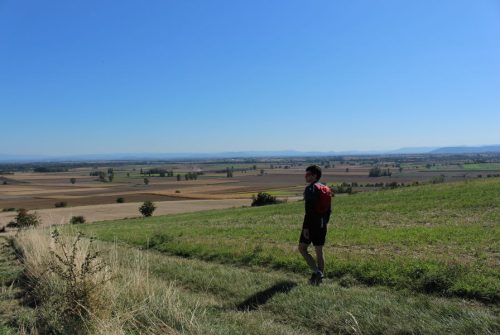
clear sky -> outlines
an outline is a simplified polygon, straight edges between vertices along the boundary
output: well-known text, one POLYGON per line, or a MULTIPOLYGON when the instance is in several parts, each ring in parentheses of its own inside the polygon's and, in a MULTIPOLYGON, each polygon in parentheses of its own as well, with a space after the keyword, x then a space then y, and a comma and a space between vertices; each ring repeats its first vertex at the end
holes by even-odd
POLYGON ((500 144, 500 1, 490 0, 338 1, 244 0, 79 1, 0 0, 0 154, 68 154, 130 152, 208 152, 258 150, 380 150, 411 146, 500 144))

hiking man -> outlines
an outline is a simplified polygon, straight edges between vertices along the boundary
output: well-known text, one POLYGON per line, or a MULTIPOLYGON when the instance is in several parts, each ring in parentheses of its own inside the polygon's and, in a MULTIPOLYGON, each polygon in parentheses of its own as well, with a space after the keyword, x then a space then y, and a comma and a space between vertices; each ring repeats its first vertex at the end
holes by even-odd
POLYGON ((299 241, 299 251, 313 272, 309 282, 314 285, 319 285, 324 277, 324 263, 323 248, 327 231, 327 224, 329 220, 331 212, 331 199, 332 193, 328 186, 319 183, 322 174, 320 166, 313 165, 306 168, 305 180, 309 184, 305 189, 304 193, 305 207, 305 213, 302 230, 299 241), (315 249, 316 257, 316 262, 308 251, 308 247, 312 243, 315 249))

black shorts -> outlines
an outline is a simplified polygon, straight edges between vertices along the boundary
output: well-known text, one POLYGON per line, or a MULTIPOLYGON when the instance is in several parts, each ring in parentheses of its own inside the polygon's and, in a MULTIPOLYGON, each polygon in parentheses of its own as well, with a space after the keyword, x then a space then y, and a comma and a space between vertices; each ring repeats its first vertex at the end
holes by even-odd
POLYGON ((299 243, 303 243, 308 245, 312 243, 315 246, 322 246, 325 244, 325 240, 327 231, 327 225, 325 224, 322 229, 321 226, 309 228, 309 240, 304 237, 303 231, 302 229, 301 233, 299 240, 299 243))

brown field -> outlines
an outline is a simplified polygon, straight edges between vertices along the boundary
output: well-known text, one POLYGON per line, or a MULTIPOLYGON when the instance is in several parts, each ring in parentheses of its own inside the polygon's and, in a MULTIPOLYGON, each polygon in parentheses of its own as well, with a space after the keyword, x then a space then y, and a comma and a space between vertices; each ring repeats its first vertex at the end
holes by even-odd
MULTIPOLYGON (((142 202, 134 202, 132 203, 95 205, 60 208, 54 208, 35 210, 42 222, 42 226, 49 226, 55 224, 67 224, 72 216, 83 215, 87 222, 92 222, 125 218, 140 217, 138 209, 142 202)), ((173 201, 164 201, 154 202, 157 207, 154 214, 159 215, 174 214, 216 209, 220 209, 236 207, 249 206, 251 202, 249 199, 226 199, 224 200, 199 200, 173 201)), ((16 212, 0 212, 0 226, 4 226, 15 217, 16 212)))
MULTIPOLYGON (((21 172, 0 176, 0 210, 6 208, 24 208, 38 211, 44 221, 54 223, 67 222, 72 215, 84 215, 88 221, 93 221, 138 216, 138 204, 146 200, 155 201, 159 207, 155 214, 163 214, 248 205, 253 194, 260 192, 269 192, 281 198, 297 199, 301 194, 304 187, 304 169, 308 162, 270 167, 268 162, 261 162, 253 169, 253 164, 235 163, 233 178, 226 178, 225 165, 232 166, 232 163, 205 164, 193 162, 158 165, 126 165, 114 166, 114 182, 101 182, 94 176, 88 174, 96 168, 86 167, 73 168, 66 172, 43 173, 21 172), (139 175, 141 168, 145 170, 156 167, 163 168, 183 176, 179 182, 176 177, 166 177, 139 175), (185 180, 184 174, 193 171, 204 171, 196 180, 185 180), (65 201, 68 207, 64 208, 54 208, 55 203, 65 201), (125 204, 115 204, 118 197, 125 198, 125 204), (70 184, 70 178, 76 178, 76 184, 70 184), (149 185, 144 184, 144 177, 149 178, 149 185)), ((436 176, 445 175, 447 181, 462 180, 466 178, 477 178, 480 173, 486 175, 487 171, 471 171, 455 168, 426 169, 423 165, 406 165, 401 173, 391 163, 379 166, 383 168, 391 168, 392 176, 373 178, 368 177, 371 164, 352 163, 336 164, 334 168, 324 168, 322 181, 328 183, 355 182, 362 185, 393 182, 409 184, 415 182, 427 182, 436 176)), ((15 212, 0 212, 0 224, 4 224, 11 220, 15 212)), ((375 188, 359 187, 355 191, 368 191, 375 188)), ((107 171, 107 167, 100 166, 99 171, 107 171)))

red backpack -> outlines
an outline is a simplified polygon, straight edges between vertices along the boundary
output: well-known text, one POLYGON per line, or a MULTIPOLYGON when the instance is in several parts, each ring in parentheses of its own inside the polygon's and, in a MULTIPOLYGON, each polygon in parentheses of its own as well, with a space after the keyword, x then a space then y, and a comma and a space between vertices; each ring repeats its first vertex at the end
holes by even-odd
POLYGON ((315 190, 316 193, 317 191, 319 195, 318 200, 316 203, 315 210, 318 214, 322 215, 325 214, 331 210, 331 204, 332 192, 330 188, 326 185, 324 185, 320 183, 316 183, 314 184, 315 190))

